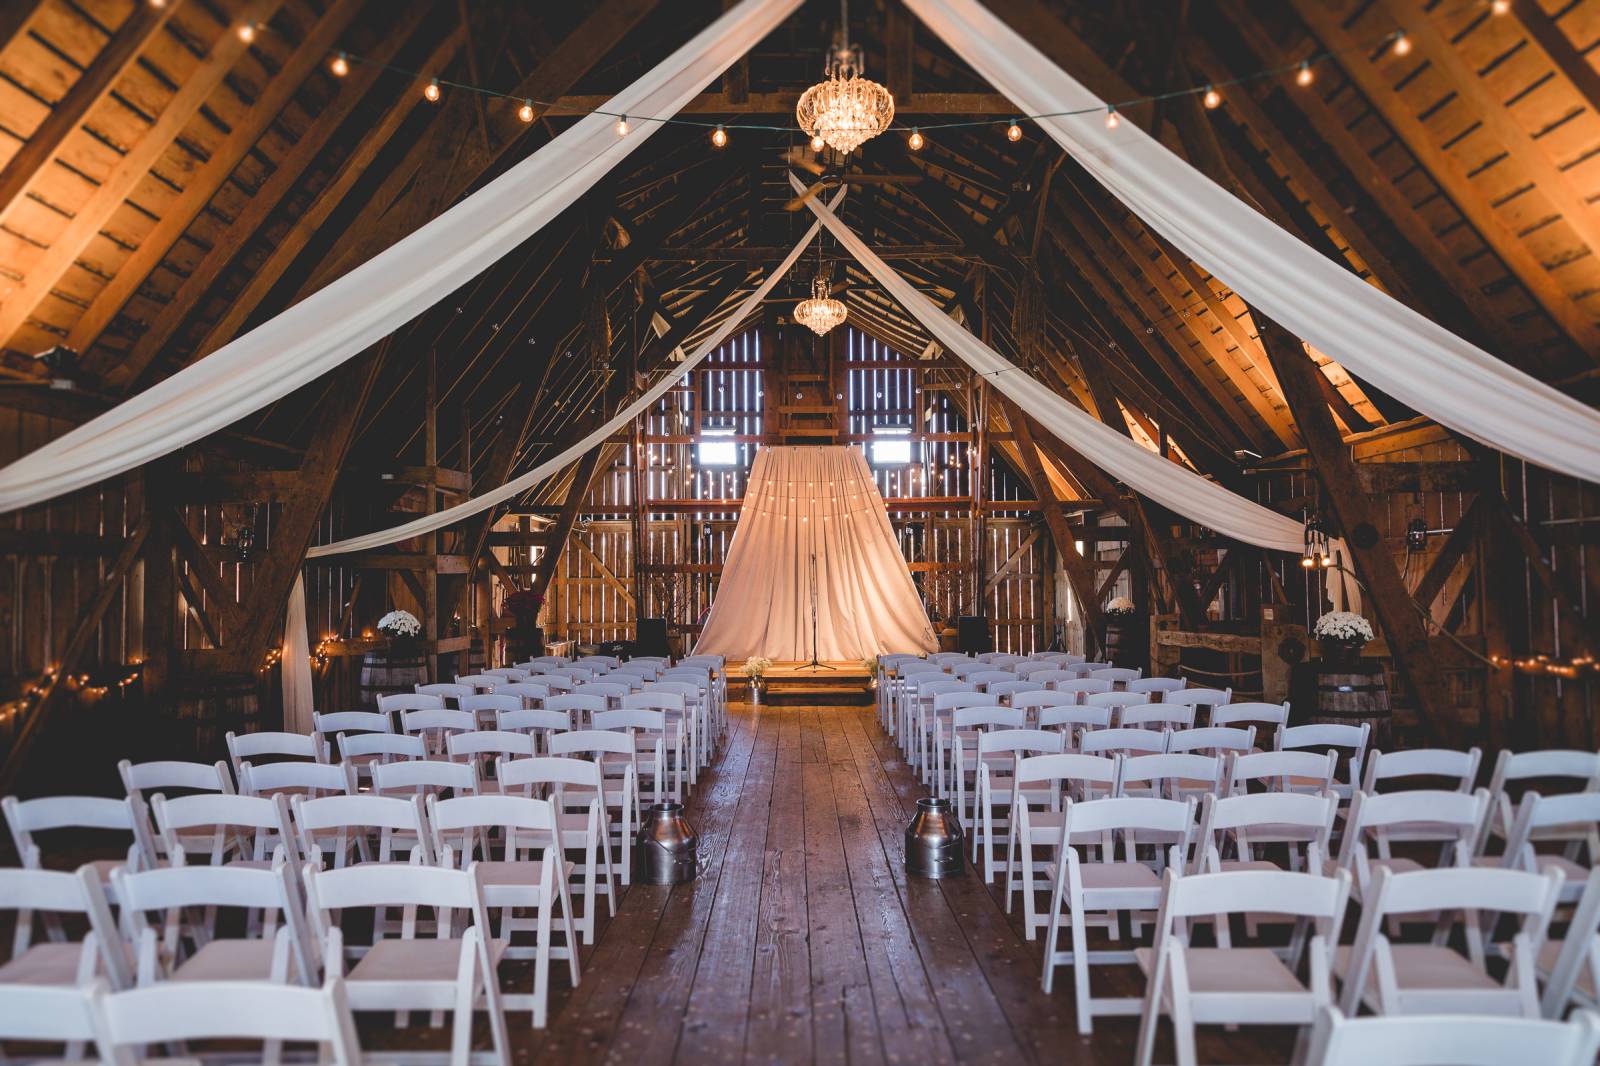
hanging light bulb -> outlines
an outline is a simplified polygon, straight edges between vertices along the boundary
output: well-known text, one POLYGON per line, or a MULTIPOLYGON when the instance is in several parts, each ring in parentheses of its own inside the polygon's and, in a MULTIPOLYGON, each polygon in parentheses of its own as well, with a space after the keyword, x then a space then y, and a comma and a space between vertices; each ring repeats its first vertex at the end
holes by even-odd
POLYGON ((1221 94, 1212 86, 1208 85, 1203 96, 1202 101, 1205 108, 1210 109, 1215 109, 1221 105, 1222 101, 1221 94))
POLYGON ((825 146, 825 140, 819 135, 814 135, 810 141, 810 147, 815 152, 821 152, 825 146))
POLYGON ((626 115, 622 115, 618 119, 614 127, 616 135, 620 137, 627 135, 630 130, 626 115))
POLYGON ((1296 76, 1296 83, 1301 86, 1309 86, 1312 82, 1314 76, 1310 65, 1308 61, 1304 61, 1300 64, 1296 76))
POLYGON ((439 83, 437 78, 433 78, 423 90, 423 94, 425 99, 430 102, 436 102, 440 99, 441 91, 439 83))
POLYGON ((1412 49, 1412 43, 1406 33, 1402 29, 1394 39, 1393 44, 1393 53, 1397 56, 1404 56, 1410 53, 1412 49))
POLYGON ((1113 106, 1108 106, 1106 116, 1104 121, 1105 127, 1109 130, 1116 129, 1120 124, 1120 117, 1113 106))
POLYGON ((728 142, 728 137, 725 129, 722 125, 718 125, 714 130, 711 136, 711 142, 714 147, 720 149, 725 147, 728 142))
POLYGON ((523 104, 518 110, 517 115, 520 120, 525 123, 531 123, 535 116, 531 100, 524 100, 523 104))
POLYGON ((337 77, 345 77, 349 71, 349 65, 345 52, 338 52, 330 64, 330 69, 333 75, 337 77))
POLYGON ((919 129, 914 128, 908 138, 907 143, 909 149, 913 151, 920 151, 924 146, 925 140, 919 129))
POLYGON ((1510 0, 1493 0, 1490 6, 1492 14, 1498 16, 1502 16, 1509 13, 1511 9, 1511 4, 1510 0))
POLYGON ((149 0, 149 6, 158 10, 165 8, 167 0, 149 0))
POLYGON ((1007 128, 1006 133, 1007 139, 1012 142, 1020 141, 1022 134, 1022 129, 1016 120, 1012 120, 1007 128))
POLYGON ((240 40, 248 44, 254 42, 256 35, 256 23, 253 21, 248 21, 241 24, 237 31, 238 36, 240 40))

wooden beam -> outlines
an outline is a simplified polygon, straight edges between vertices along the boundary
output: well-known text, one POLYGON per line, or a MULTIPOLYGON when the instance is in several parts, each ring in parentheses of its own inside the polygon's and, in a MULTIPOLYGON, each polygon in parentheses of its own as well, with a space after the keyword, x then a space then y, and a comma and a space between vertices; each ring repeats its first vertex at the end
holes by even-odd
POLYGON ((631 608, 637 609, 637 602, 628 585, 621 581, 592 548, 581 534, 574 531, 570 537, 571 541, 590 562, 604 581, 611 586, 621 595, 631 608))
MULTIPOLYGON (((146 3, 135 4, 122 23, 62 95, 51 106, 48 114, 0 171, 0 221, 4 220, 12 208, 23 197, 28 185, 55 159, 64 139, 78 128, 90 110, 100 102, 180 4, 182 0, 173 0, 162 8, 146 3)), ((26 11, 29 5, 17 2, 18 13, 26 11)))
POLYGON ((573 464, 566 498, 551 532, 551 537, 536 566, 530 589, 541 598, 547 593, 562 553, 571 534, 579 512, 588 493, 605 445, 601 444, 592 449, 573 464))
MULTIPOLYGON (((232 22, 222 26, 207 55, 181 84, 152 124, 126 152, 106 180, 101 183, 28 269, 21 283, 11 288, 0 302, 0 346, 7 345, 104 227, 148 173, 250 47, 235 31, 232 22)), ((240 14, 240 19, 266 24, 285 0, 252 0, 240 14)))
POLYGON ((1395 665, 1415 697, 1420 724, 1430 737, 1448 736, 1440 730, 1454 724, 1448 686, 1429 645, 1428 635, 1395 566, 1392 555, 1379 534, 1371 499, 1360 489, 1356 466, 1313 379, 1320 371, 1294 335, 1257 310, 1252 312, 1263 346, 1274 367, 1318 475, 1331 510, 1351 554, 1354 567, 1383 632, 1395 665))
MULTIPOLYGON (((397 90, 395 101, 341 164, 336 174, 303 211, 189 354, 185 362, 192 363, 232 340, 322 227, 396 133, 421 100, 410 83, 397 90)), ((142 377, 215 281, 197 269, 108 375, 108 384, 134 392, 145 383, 142 377)), ((459 27, 440 41, 419 68, 419 77, 429 77, 444 69, 461 45, 464 33, 459 27)))
POLYGON ((32 747, 57 704, 68 678, 76 672, 82 659, 94 646, 101 622, 112 603, 116 601, 150 531, 151 523, 148 514, 131 531, 121 552, 101 581, 99 589, 79 616, 66 645, 56 663, 56 670, 37 701, 20 724, 0 771, 0 794, 10 793, 32 747))
MULTIPOLYGON (((230 639, 234 629, 244 621, 235 591, 224 585, 217 572, 219 561, 211 557, 197 539, 180 512, 174 510, 164 515, 163 522, 179 555, 200 584, 200 590, 211 602, 221 623, 221 635, 224 640, 230 639)), ((192 603, 199 603, 198 597, 190 597, 192 603)))
MULTIPOLYGON (((325 60, 335 42, 361 8, 361 0, 334 0, 245 113, 244 119, 233 127, 200 167, 188 175, 181 192, 162 208, 161 216, 96 295, 68 332, 67 345, 84 353, 164 258, 302 87, 307 77, 325 60)), ((327 115, 319 116, 319 123, 326 123, 327 115)))
POLYGON ((1600 327, 1589 312, 1568 294, 1496 207, 1486 201, 1465 165, 1452 153, 1436 144, 1429 129, 1398 95, 1380 68, 1365 57, 1371 50, 1345 28, 1339 16, 1321 0, 1292 0, 1292 6, 1360 91, 1371 106, 1391 128, 1538 303, 1585 353, 1600 353, 1600 327))

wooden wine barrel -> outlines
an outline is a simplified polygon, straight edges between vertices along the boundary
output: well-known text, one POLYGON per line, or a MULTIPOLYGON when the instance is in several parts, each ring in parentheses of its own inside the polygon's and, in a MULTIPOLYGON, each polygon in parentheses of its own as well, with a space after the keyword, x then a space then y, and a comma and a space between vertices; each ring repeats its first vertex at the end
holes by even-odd
POLYGON ((415 685, 429 683, 428 664, 426 654, 420 649, 398 653, 391 649, 378 649, 366 652, 363 656, 360 679, 360 700, 362 707, 377 710, 379 696, 413 692, 415 685))
POLYGON ((1148 666, 1149 638, 1146 620, 1141 617, 1131 617, 1118 620, 1107 619, 1104 629, 1104 660, 1117 667, 1144 668, 1148 666))
POLYGON ((1331 666, 1318 662, 1307 663, 1296 669, 1297 690, 1292 697, 1296 724, 1327 723, 1352 725, 1369 724, 1371 728, 1369 747, 1392 751, 1392 712, 1385 674, 1377 661, 1364 660, 1353 666, 1331 666))
POLYGON ((176 690, 176 713, 184 732, 192 742, 195 757, 203 761, 226 757, 225 732, 253 732, 262 729, 260 679, 257 674, 241 674, 196 675, 180 678, 176 690))

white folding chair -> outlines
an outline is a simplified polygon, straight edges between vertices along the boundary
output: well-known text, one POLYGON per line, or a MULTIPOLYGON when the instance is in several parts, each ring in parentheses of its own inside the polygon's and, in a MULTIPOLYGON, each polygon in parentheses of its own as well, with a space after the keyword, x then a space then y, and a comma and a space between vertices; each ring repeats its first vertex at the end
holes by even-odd
POLYGON ((446 748, 445 738, 448 734, 474 731, 477 727, 477 712, 455 709, 419 709, 402 712, 402 732, 422 737, 430 752, 434 754, 442 754, 446 748))
POLYGON ((524 708, 533 708, 542 707, 546 699, 550 697, 552 689, 548 685, 533 681, 518 681, 498 686, 494 695, 505 696, 514 696, 520 699, 524 708))
POLYGON ((1093 670, 1088 675, 1088 679, 1106 681, 1115 684, 1125 684, 1139 679, 1142 674, 1142 670, 1138 668, 1114 667, 1107 667, 1093 670))
POLYGON ((531 995, 500 992, 503 1010, 531 1010, 534 1028, 544 1028, 547 1022, 550 965, 552 958, 566 958, 573 986, 580 981, 579 949, 568 886, 572 865, 566 858, 555 807, 547 800, 515 795, 428 798, 428 819, 435 835, 434 853, 444 856, 453 853, 462 870, 473 870, 486 914, 492 920, 498 915, 497 935, 490 941, 488 924, 480 929, 495 959, 533 959, 534 981, 531 995), (501 858, 495 858, 488 847, 491 831, 503 832, 501 858), (531 930, 535 943, 530 947, 511 944, 514 933, 531 930), (532 920, 514 917, 513 911, 534 911, 532 920), (561 946, 552 941, 557 921, 563 937, 561 946))
POLYGON ((680 714, 685 738, 685 765, 679 768, 688 788, 698 783, 698 768, 707 757, 708 743, 707 737, 712 728, 709 710, 710 692, 709 679, 691 680, 680 675, 677 679, 668 679, 678 671, 666 671, 661 675, 663 679, 646 685, 640 693, 631 693, 623 698, 622 708, 643 707, 666 710, 670 717, 680 714), (640 698, 666 694, 676 695, 682 699, 682 709, 670 706, 657 707, 640 698))
MULTIPOLYGON (((234 786, 226 762, 207 763, 179 761, 155 761, 136 764, 122 759, 117 765, 127 796, 134 801, 134 809, 142 819, 148 809, 149 797, 159 792, 171 796, 210 793, 234 794, 234 786)), ((210 843, 209 835, 176 842, 187 847, 207 847, 210 843)), ((154 840, 155 834, 146 830, 145 839, 154 840)))
MULTIPOLYGON (((500 759, 514 759, 529 758, 536 754, 534 737, 529 733, 489 729, 470 733, 451 734, 447 739, 448 753, 451 760, 473 763, 477 791, 482 792, 500 791, 499 782, 490 773, 500 759)), ((528 712, 502 710, 501 714, 522 714, 528 712)))
POLYGON ((1002 702, 1009 705, 1014 697, 1022 693, 1039 691, 1036 685, 1028 681, 1015 679, 1006 681, 992 681, 983 685, 983 692, 1000 698, 1002 702))
POLYGON ((1194 728, 1196 709, 1191 705, 1168 703, 1125 705, 1118 712, 1116 721, 1119 728, 1159 729, 1165 731, 1194 728))
POLYGON ((314 933, 319 937, 327 976, 344 978, 353 1011, 450 1011, 453 1015, 450 1061, 453 1066, 468 1066, 475 1007, 486 1011, 497 1062, 508 1062, 511 1054, 498 981, 498 944, 486 935, 490 927, 481 886, 474 871, 414 864, 368 863, 327 871, 308 864, 305 873, 308 912, 314 933), (346 945, 341 916, 353 910, 373 910, 375 918, 371 945, 346 945), (401 908, 406 916, 396 936, 388 936, 381 915, 390 908, 401 908), (423 937, 414 913, 422 907, 435 909, 434 937, 423 937), (471 916, 473 922, 457 937, 455 915, 471 916))
POLYGON ((415 694, 436 696, 442 699, 447 707, 454 703, 458 708, 460 700, 475 694, 477 690, 472 685, 448 683, 433 683, 429 684, 415 684, 415 694))
POLYGON ((1363 903, 1361 920, 1352 946, 1337 953, 1335 970, 1341 979, 1340 1009, 1353 1016, 1362 1004, 1382 1015, 1448 1013, 1513 1015, 1531 1019, 1540 1017, 1535 963, 1537 950, 1560 890, 1560 872, 1537 873, 1469 866, 1398 873, 1378 867, 1363 903), (1481 934, 1476 919, 1460 922, 1469 950, 1465 958, 1437 934, 1432 943, 1392 943, 1382 930, 1392 919, 1457 911, 1521 917, 1522 921, 1511 942, 1506 979, 1497 981, 1486 968, 1481 934))
MULTIPOLYGON (((1574 1003, 1593 1010, 1600 1001, 1600 867, 1596 867, 1580 882, 1577 905, 1561 937, 1548 933, 1538 949, 1537 968, 1544 985, 1541 1001, 1541 1012, 1546 1019, 1561 1020, 1574 1003)), ((1573 886, 1564 880, 1561 892, 1566 895, 1573 886)))
POLYGON ((1254 749, 1256 729, 1252 726, 1244 729, 1225 727, 1209 727, 1173 730, 1169 735, 1167 750, 1172 753, 1203 752, 1218 754, 1237 752, 1248 754, 1254 749))
MULTIPOLYGON (((74 983, 65 985, 12 984, 5 987, 0 997, 0 1042, 14 1041, 32 1044, 63 1044, 60 1060, 29 1059, 36 1062, 77 1062, 83 1060, 83 1048, 96 1039, 91 1003, 92 985, 82 986, 74 983)), ((99 1061, 112 1061, 102 1057, 99 1061)))
POLYGON ((1200 828, 1191 871, 1212 873, 1282 868, 1264 856, 1262 848, 1286 845, 1289 871, 1321 872, 1330 853, 1330 842, 1338 807, 1337 798, 1330 792, 1317 796, 1302 793, 1266 792, 1219 796, 1213 795, 1202 798, 1200 828), (1224 859, 1231 838, 1233 858, 1224 859))
POLYGON ((1232 688, 1217 689, 1213 688, 1198 687, 1174 689, 1164 692, 1161 703, 1176 704, 1197 708, 1205 706, 1208 710, 1230 703, 1232 688))
POLYGON ((318 989, 254 981, 188 982, 158 984, 116 993, 102 985, 85 990, 102 1060, 111 1066, 127 1066, 165 1060, 145 1058, 144 1049, 152 1044, 163 1048, 187 1041, 262 1041, 266 1048, 264 1061, 276 1061, 282 1043, 314 1043, 326 1059, 341 1066, 360 1066, 363 1059, 344 984, 335 977, 318 989))
POLYGON ((1534 781, 1542 794, 1551 796, 1554 786, 1564 786, 1560 791, 1600 791, 1600 752, 1555 749, 1516 753, 1502 750, 1497 758, 1489 786, 1490 798, 1490 819, 1486 832, 1480 840, 1480 853, 1484 853, 1494 838, 1504 840, 1513 823, 1516 798, 1510 794, 1513 783, 1534 781))
POLYGON ((420 736, 384 733, 338 733, 341 764, 354 768, 357 775, 357 788, 363 779, 370 779, 373 765, 383 763, 424 758, 428 755, 425 742, 420 736))
POLYGON ((1212 727, 1264 726, 1269 728, 1262 731, 1275 733, 1278 729, 1287 726, 1290 710, 1289 701, 1280 703, 1260 702, 1241 702, 1213 706, 1208 722, 1212 727))
MULTIPOLYGON (((1331 787, 1342 800, 1350 800, 1356 790, 1370 737, 1370 724, 1351 725, 1315 723, 1301 726, 1288 726, 1278 729, 1275 740, 1275 750, 1282 751, 1311 749, 1324 750, 1331 748, 1347 750, 1351 753, 1347 761, 1348 773, 1343 781, 1336 779, 1331 787)), ((1314 790, 1319 792, 1323 790, 1321 783, 1301 781, 1291 779, 1287 787, 1300 791, 1314 790)))
MULTIPOLYGON (((515 667, 502 667, 482 670, 483 674, 499 678, 505 682, 516 683, 527 681, 532 675, 532 671, 515 667)), ((500 691, 498 686, 495 691, 500 691)))
POLYGON ((261 868, 270 865, 275 851, 281 846, 286 860, 295 863, 300 858, 290 820, 288 796, 281 794, 272 797, 202 794, 169 799, 163 795, 154 796, 152 807, 165 852, 171 865, 191 857, 205 860, 211 866, 234 865, 261 868), (184 843, 204 841, 207 846, 187 848, 184 843))
POLYGON ((354 794, 357 789, 356 769, 351 763, 282 762, 259 765, 246 761, 240 764, 239 788, 241 795, 267 797, 280 793, 313 796, 340 794, 354 794))
POLYGON ((87 865, 74 872, 0 867, 0 911, 12 911, 11 954, 0 966, 0 1001, 4 1001, 17 986, 71 986, 85 984, 103 971, 118 988, 131 986, 131 971, 120 935, 107 942, 100 931, 117 928, 99 878, 87 865), (89 928, 81 942, 68 940, 60 919, 77 914, 89 928), (42 941, 35 941, 35 917, 39 918, 46 935, 42 941))
POLYGON ((1043 988, 1049 994, 1056 965, 1072 967, 1079 1033, 1087 1035, 1093 1032, 1093 1017, 1106 1014, 1137 1014, 1143 1005, 1140 997, 1095 997, 1091 993, 1090 968, 1096 965, 1136 963, 1134 951, 1123 949, 1089 949, 1087 935, 1088 913, 1110 912, 1122 915, 1158 909, 1163 885, 1159 874, 1136 856, 1137 834, 1156 834, 1173 841, 1175 862, 1188 853, 1194 826, 1194 802, 1136 797, 1118 797, 1084 802, 1066 801, 1057 860, 1049 871, 1052 884, 1044 957, 1043 988), (1099 861, 1083 861, 1078 852, 1086 843, 1100 846, 1105 853, 1099 861), (1103 842, 1107 834, 1122 836, 1123 858, 1119 860, 1103 842), (1071 926, 1071 950, 1058 949, 1063 923, 1071 926))
POLYGON ((384 797, 426 796, 447 792, 454 794, 475 794, 481 789, 474 761, 456 761, 444 758, 407 761, 381 765, 374 768, 372 793, 384 797))
MULTIPOLYGON (((909 699, 910 714, 905 733, 909 744, 909 762, 917 770, 922 783, 931 785, 933 779, 932 742, 933 723, 935 714, 934 702, 939 696, 957 693, 976 693, 976 687, 970 683, 950 677, 927 681, 920 677, 914 680, 909 699)), ((983 694, 993 702, 995 698, 983 694)))
POLYGON ((637 738, 640 754, 639 773, 651 775, 655 785, 656 803, 667 797, 680 802, 685 798, 689 772, 692 721, 683 694, 664 691, 646 691, 624 697, 624 709, 597 714, 591 717, 591 727, 596 730, 626 730, 637 738))
POLYGON ((353 853, 362 862, 394 863, 407 854, 418 855, 423 862, 432 862, 421 796, 396 797, 363 794, 356 796, 336 796, 308 800, 296 796, 291 801, 293 824, 299 834, 302 853, 313 861, 325 855, 336 869, 346 867, 353 853), (370 838, 375 836, 377 845, 373 847, 370 838))
MULTIPOLYGON (((1011 824, 1011 807, 1015 799, 1014 769, 1017 760, 1031 756, 1061 754, 1066 736, 1059 732, 1018 727, 1008 727, 995 730, 985 730, 976 735, 975 767, 975 783, 972 809, 968 824, 972 826, 972 857, 975 865, 981 856, 985 884, 993 882, 996 866, 993 848, 1002 841, 994 814, 997 806, 1006 812, 998 821, 998 827, 1009 836, 1011 824)), ((963 775, 957 774, 957 811, 961 811, 965 803, 963 775)), ((958 753, 965 746, 958 736, 958 753)))
POLYGON ((1122 758, 1067 753, 1019 758, 1013 770, 1013 789, 1006 855, 1006 910, 1010 912, 1012 891, 1020 887, 1024 906, 1024 934, 1030 941, 1049 919, 1039 913, 1036 893, 1051 888, 1050 881, 1035 874, 1050 868, 1048 859, 1036 863, 1033 848, 1040 845, 1051 856, 1059 844, 1066 800, 1088 795, 1111 795, 1119 788, 1122 758))
POLYGON ((604 799, 608 812, 615 812, 614 831, 621 883, 625 886, 631 884, 631 860, 634 844, 633 834, 641 819, 636 742, 634 738, 620 732, 585 730, 551 735, 548 755, 559 757, 587 758, 600 768, 604 785, 604 799))
POLYGON ((1576 903, 1592 869, 1600 865, 1600 793, 1573 793, 1545 797, 1530 791, 1518 806, 1502 862, 1505 866, 1535 872, 1559 870, 1566 879, 1560 903, 1576 903), (1537 844, 1565 844, 1563 851, 1539 852, 1537 844))
POLYGON ((474 715, 477 729, 492 729, 499 713, 503 711, 522 709, 524 699, 518 694, 502 693, 497 690, 492 693, 477 694, 460 699, 460 709, 474 715))
POLYGON ((1196 1025, 1257 1024, 1311 1026, 1321 1010, 1332 1005, 1331 954, 1337 945, 1349 888, 1349 876, 1341 871, 1333 876, 1275 870, 1255 870, 1182 876, 1170 868, 1166 874, 1153 947, 1134 952, 1147 980, 1135 1059, 1139 1066, 1150 1066, 1160 1015, 1171 1017, 1178 1066, 1197 1066, 1196 1025), (1220 930, 1232 915, 1264 911, 1293 916, 1298 926, 1310 925, 1306 983, 1299 978, 1300 950, 1285 959, 1273 948, 1257 946, 1194 947, 1188 942, 1187 921, 1211 916, 1220 930))
POLYGON ((91 860, 85 864, 95 871, 103 889, 110 889, 110 873, 116 867, 125 865, 133 869, 143 869, 155 865, 160 854, 144 812, 131 796, 120 799, 92 796, 57 796, 23 800, 9 796, 0 801, 21 865, 31 869, 45 869, 45 851, 34 835, 71 830, 76 841, 82 830, 128 833, 129 841, 123 854, 115 858, 91 860))
POLYGON ((1192 798, 1197 801, 1203 794, 1215 794, 1220 790, 1225 762, 1221 756, 1190 753, 1153 753, 1130 756, 1124 760, 1121 779, 1122 795, 1135 796, 1149 796, 1176 799, 1192 798))
POLYGON ((616 868, 614 863, 604 776, 599 764, 585 759, 545 756, 501 761, 497 770, 504 794, 532 796, 543 790, 554 808, 566 849, 583 849, 582 912, 574 921, 584 943, 593 944, 597 925, 596 895, 605 895, 609 914, 615 915, 617 905, 616 868))
POLYGON ((1396 873, 1426 869, 1418 859, 1393 853, 1392 843, 1399 842, 1438 844, 1437 866, 1466 866, 1471 864, 1473 848, 1487 805, 1487 791, 1481 789, 1474 793, 1421 790, 1383 794, 1359 792, 1351 803, 1342 836, 1337 865, 1353 873, 1355 898, 1364 902, 1377 868, 1396 873))
MULTIPOLYGON (((1112 692, 1113 684, 1110 680, 1090 678, 1076 678, 1069 680, 1059 680, 1051 683, 1051 689, 1058 692, 1076 695, 1079 703, 1084 703, 1089 695, 1103 695, 1112 692)), ((1036 675, 1034 681, 1043 675, 1036 675)))
POLYGON ((544 709, 565 714, 569 721, 569 728, 582 729, 591 728, 593 716, 608 709, 606 700, 598 696, 584 696, 569 692, 553 695, 545 700, 544 709))
MULTIPOLYGON (((394 720, 389 712, 380 711, 313 712, 314 729, 312 735, 316 748, 321 754, 321 761, 329 761, 332 745, 329 739, 337 735, 374 733, 385 734, 394 733, 394 720)), ((378 700, 381 705, 383 697, 378 700)))
MULTIPOLYGON (((392 716, 396 722, 408 711, 442 710, 446 708, 446 698, 441 695, 418 692, 411 693, 398 693, 379 696, 377 702, 380 713, 392 716)), ((450 690, 459 686, 446 685, 450 690)))
POLYGON ((1268 790, 1283 792, 1294 791, 1317 795, 1332 791, 1338 758, 1333 750, 1323 751, 1267 751, 1236 755, 1232 761, 1228 778, 1228 792, 1244 794, 1252 783, 1259 783, 1268 790))
POLYGON ((935 697, 932 744, 930 751, 933 765, 932 786, 936 795, 947 798, 957 791, 956 777, 976 772, 976 765, 971 757, 979 730, 990 728, 1023 728, 1027 723, 1026 711, 1000 706, 997 697, 983 692, 943 694, 935 697), (960 739, 966 740, 965 750, 958 753, 956 746, 960 739))
POLYGON ((1110 708, 1071 705, 1039 706, 1036 718, 1038 728, 1063 732, 1066 750, 1078 750, 1081 736, 1088 731, 1109 729, 1112 712, 1110 708))
MULTIPOLYGON (((318 960, 302 908, 295 863, 282 858, 266 866, 175 866, 135 873, 118 870, 113 875, 134 954, 136 983, 143 986, 166 980, 189 982, 264 981, 310 985, 317 981, 318 960), (225 938, 186 930, 181 915, 203 909, 210 916, 223 909, 244 909, 246 937, 225 938)), ((102 934, 121 938, 114 927, 102 934)), ((207 931, 216 929, 216 922, 207 920, 207 931)))
POLYGON ((1592 1066, 1600 1048, 1600 1020, 1588 1012, 1577 1012, 1570 1023, 1449 1015, 1426 1017, 1372 1017, 1347 1020, 1338 1010, 1324 1010, 1311 1040, 1307 1066, 1440 1066, 1500 1066, 1515 1062, 1539 1063, 1543 1066, 1592 1066))
POLYGON ((513 711, 503 711, 498 714, 496 727, 499 731, 524 733, 532 737, 535 754, 549 751, 548 739, 553 734, 572 730, 571 712, 538 708, 513 711))

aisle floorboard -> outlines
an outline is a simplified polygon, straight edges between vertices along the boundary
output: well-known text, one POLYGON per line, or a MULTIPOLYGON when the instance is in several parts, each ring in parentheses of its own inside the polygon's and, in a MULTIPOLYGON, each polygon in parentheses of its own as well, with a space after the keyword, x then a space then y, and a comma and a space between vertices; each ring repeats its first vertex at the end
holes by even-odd
MULTIPOLYGON (((906 878, 902 865, 902 832, 921 789, 868 707, 762 708, 734 705, 731 736, 689 803, 689 817, 701 835, 702 870, 696 882, 671 889, 634 885, 584 956, 584 979, 576 991, 557 986, 549 1030, 530 1034, 524 1014, 510 1016, 519 1060, 617 1064, 788 1063, 1131 1063, 1136 1022, 1100 1018, 1093 1037, 1078 1036, 1064 970, 1051 997, 1039 988, 1040 947, 1023 939, 1017 917, 1004 912, 1002 893, 973 874, 941 883, 906 878)), ((1247 1031, 1202 1034, 1202 1060, 1271 1063, 1288 1059, 1288 1035, 1247 1031)), ((1143 985, 1134 974, 1096 972, 1099 991, 1134 994, 1143 985)), ((1157 1061, 1171 1061, 1170 1042, 1162 1038, 1157 1061)))

